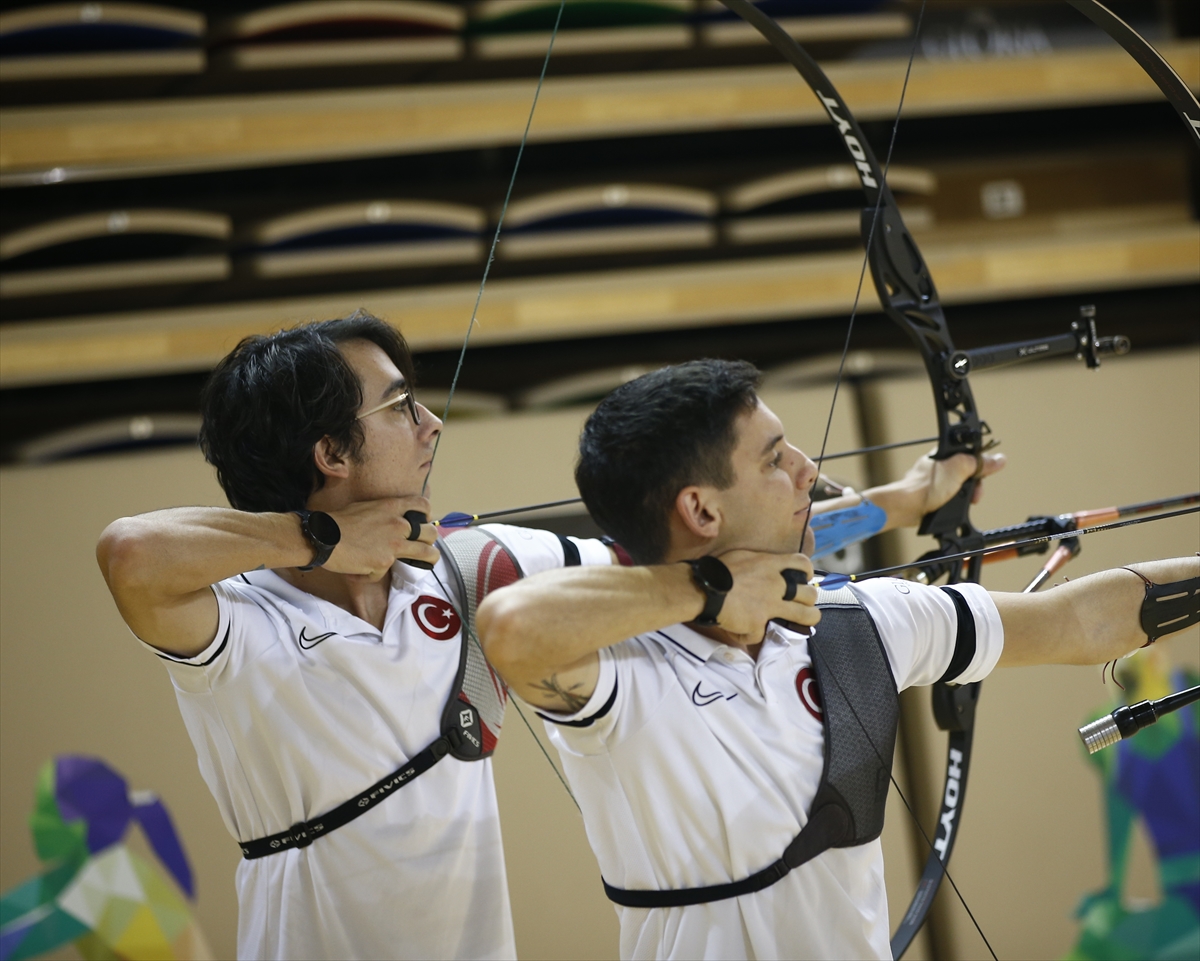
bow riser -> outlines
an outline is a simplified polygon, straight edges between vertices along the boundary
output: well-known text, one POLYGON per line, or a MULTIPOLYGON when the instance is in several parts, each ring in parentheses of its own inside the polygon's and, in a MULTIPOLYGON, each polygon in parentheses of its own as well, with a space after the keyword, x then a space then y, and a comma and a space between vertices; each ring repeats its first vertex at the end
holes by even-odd
MULTIPOLYGON (((986 426, 979 418, 969 382, 951 375, 946 362, 956 351, 930 274, 898 211, 889 189, 883 185, 880 207, 863 210, 863 235, 870 238, 869 266, 885 314, 908 334, 924 361, 934 396, 939 441, 935 459, 945 459, 959 453, 981 454, 986 426)), ((975 533, 969 522, 968 513, 977 480, 970 477, 952 500, 924 518, 918 533, 937 537, 943 547, 953 551, 972 549, 961 545, 975 533)))

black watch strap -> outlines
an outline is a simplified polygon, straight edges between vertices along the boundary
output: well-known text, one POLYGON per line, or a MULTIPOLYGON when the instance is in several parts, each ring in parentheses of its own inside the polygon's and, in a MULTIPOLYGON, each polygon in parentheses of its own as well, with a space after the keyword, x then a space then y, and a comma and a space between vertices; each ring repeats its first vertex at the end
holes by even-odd
POLYGON ((341 534, 336 522, 329 514, 319 511, 298 510, 292 512, 300 518, 301 530, 315 552, 309 564, 297 568, 302 571, 308 571, 324 565, 339 542, 341 534))
POLYGON ((705 605, 699 615, 690 622, 703 626, 718 626, 718 617, 728 592, 732 587, 732 576, 725 564, 715 557, 708 556, 685 561, 691 569, 693 581, 705 594, 705 605))

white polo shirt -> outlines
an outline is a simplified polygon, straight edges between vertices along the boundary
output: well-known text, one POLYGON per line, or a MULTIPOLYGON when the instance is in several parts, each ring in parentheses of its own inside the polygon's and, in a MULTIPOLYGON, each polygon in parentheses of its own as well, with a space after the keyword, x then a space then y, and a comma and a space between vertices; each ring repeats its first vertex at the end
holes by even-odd
MULTIPOLYGON (((240 842, 268 836, 334 808, 393 771, 435 740, 461 655, 460 624, 441 585, 452 584, 442 561, 433 573, 395 564, 383 630, 330 603, 293 587, 271 571, 252 572, 215 584, 220 623, 213 644, 192 659, 165 658, 201 770, 230 833, 240 842)), ((447 757, 386 800, 310 846, 240 863, 236 877, 239 902, 238 954, 243 958, 515 958, 515 950, 491 760, 464 762, 447 757)), ((562 545, 555 534, 499 525, 486 526, 514 553, 526 575, 564 565, 562 545)), ((599 541, 576 540, 582 563, 609 564, 609 550, 599 541)))
MULTIPOLYGON (((757 659, 680 625, 627 640, 601 652, 600 681, 584 709, 546 725, 583 813, 588 836, 607 883, 624 889, 674 889, 740 881, 776 861, 804 825, 823 770, 824 733, 807 640, 772 624, 757 659)), ((881 844, 878 840, 862 846, 828 850, 762 891, 732 899, 684 907, 644 909, 618 906, 621 958, 735 959, 816 958, 891 958, 881 844)), ((900 580, 878 579, 852 585, 878 628, 898 689, 934 682, 946 671, 954 651, 957 626, 955 605, 943 591, 900 580)), ((1004 644, 1000 616, 987 592, 975 585, 960 585, 978 628, 976 655, 955 681, 980 680, 994 668, 1004 644)))

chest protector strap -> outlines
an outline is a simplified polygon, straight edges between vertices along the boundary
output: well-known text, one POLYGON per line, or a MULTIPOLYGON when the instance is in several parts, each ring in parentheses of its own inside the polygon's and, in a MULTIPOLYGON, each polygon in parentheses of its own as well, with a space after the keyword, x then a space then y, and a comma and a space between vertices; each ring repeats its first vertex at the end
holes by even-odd
POLYGON ((774 863, 739 881, 695 888, 664 890, 625 890, 604 883, 605 894, 618 905, 641 908, 676 907, 727 899, 759 891, 776 883, 794 869, 831 848, 858 846, 877 839, 882 831, 899 714, 898 695, 891 670, 875 624, 848 587, 835 591, 821 591, 818 603, 822 616, 819 626, 808 641, 822 704, 825 732, 823 773, 804 827, 774 863))
MULTIPOLYGON (((475 631, 475 614, 485 595, 524 576, 516 557, 498 540, 479 527, 454 530, 437 542, 453 583, 448 587, 455 596, 462 626, 460 659, 455 680, 442 715, 440 737, 401 766, 364 791, 315 819, 297 824, 283 832, 240 844, 245 859, 256 859, 293 848, 307 847, 316 839, 357 818, 439 762, 447 754, 465 762, 490 757, 498 740, 507 700, 507 689, 486 661, 475 631)), ((577 548, 575 552, 574 563, 579 564, 577 548)))

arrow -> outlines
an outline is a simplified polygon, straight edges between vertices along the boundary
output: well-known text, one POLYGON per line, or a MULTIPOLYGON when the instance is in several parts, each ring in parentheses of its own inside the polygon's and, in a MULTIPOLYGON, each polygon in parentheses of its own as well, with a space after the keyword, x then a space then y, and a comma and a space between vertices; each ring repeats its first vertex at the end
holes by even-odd
MULTIPOLYGON (((440 527, 455 528, 467 526, 475 522, 492 518, 548 509, 582 502, 582 498, 577 497, 478 514, 470 514, 452 511, 433 523, 440 527)), ((938 437, 928 437, 905 441, 876 445, 825 455, 823 460, 831 460, 872 453, 885 450, 936 443, 938 437)))
POLYGON ((845 574, 835 573, 824 575, 818 584, 828 590, 839 588, 848 583, 884 576, 933 564, 942 564, 1030 546, 1034 546, 1108 530, 1114 530, 1126 527, 1200 512, 1200 507, 1190 507, 1184 509, 1162 513, 1149 517, 1141 517, 1030 538, 985 548, 937 557, 926 557, 925 559, 859 574, 845 574))

